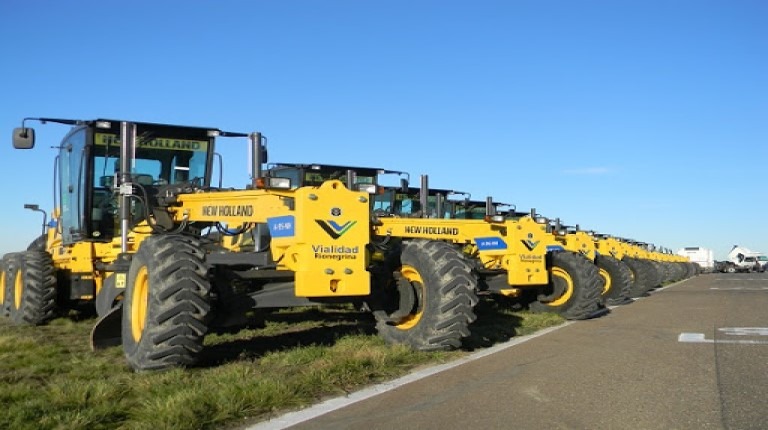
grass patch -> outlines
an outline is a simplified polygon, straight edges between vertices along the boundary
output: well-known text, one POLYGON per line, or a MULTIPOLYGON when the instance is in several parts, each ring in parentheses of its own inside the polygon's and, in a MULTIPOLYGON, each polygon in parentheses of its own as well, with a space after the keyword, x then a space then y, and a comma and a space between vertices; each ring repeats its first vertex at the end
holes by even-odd
POLYGON ((232 334, 208 335, 200 366, 157 373, 133 373, 126 365, 120 347, 92 353, 88 344, 89 332, 96 320, 57 319, 45 327, 20 327, 11 325, 7 319, 0 319, 0 405, 0 428, 29 429, 155 429, 160 428, 189 429, 214 428, 263 419, 278 413, 312 404, 325 397, 345 394, 371 384, 399 377, 419 366, 442 363, 520 335, 562 323, 562 318, 553 315, 513 312, 491 301, 481 301, 477 308, 478 318, 462 350, 446 352, 420 352, 385 343, 375 335, 372 317, 344 308, 283 310, 267 316, 264 328, 243 330, 232 334))

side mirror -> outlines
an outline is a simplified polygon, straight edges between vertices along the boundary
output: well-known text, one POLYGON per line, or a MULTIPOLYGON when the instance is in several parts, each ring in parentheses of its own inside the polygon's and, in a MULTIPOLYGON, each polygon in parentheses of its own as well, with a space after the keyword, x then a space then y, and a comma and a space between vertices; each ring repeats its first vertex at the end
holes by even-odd
POLYGON ((406 193, 410 192, 409 191, 409 183, 407 179, 405 178, 401 178, 400 181, 400 186, 401 192, 406 193))
POLYGON ((264 164, 268 163, 268 151, 266 147, 267 146, 261 146, 261 160, 264 164))
POLYGON ((34 147, 35 139, 35 134, 34 129, 23 127, 15 128, 13 132, 13 144, 14 148, 19 149, 31 149, 34 147))

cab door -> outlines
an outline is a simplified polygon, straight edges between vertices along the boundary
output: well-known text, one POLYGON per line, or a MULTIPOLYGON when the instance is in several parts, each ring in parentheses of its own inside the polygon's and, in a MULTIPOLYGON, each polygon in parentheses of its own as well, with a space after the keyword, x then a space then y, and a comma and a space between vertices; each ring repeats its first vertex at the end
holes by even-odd
POLYGON ((75 129, 66 136, 61 144, 59 158, 59 194, 61 210, 61 216, 60 221, 61 225, 62 239, 64 245, 75 243, 84 239, 85 235, 83 227, 85 223, 85 218, 86 165, 87 156, 86 149, 87 127, 81 127, 75 129))

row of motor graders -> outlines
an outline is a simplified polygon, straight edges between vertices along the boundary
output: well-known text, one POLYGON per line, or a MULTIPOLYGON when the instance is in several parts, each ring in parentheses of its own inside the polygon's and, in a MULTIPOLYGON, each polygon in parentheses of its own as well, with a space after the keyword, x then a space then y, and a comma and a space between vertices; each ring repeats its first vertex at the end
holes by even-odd
POLYGON ((56 186, 51 222, 37 205, 26 206, 44 214, 44 233, 23 251, 6 254, 0 262, 0 312, 18 324, 40 325, 71 311, 93 311, 99 316, 90 336, 94 349, 121 344, 130 367, 138 371, 195 364, 207 333, 250 326, 259 320, 261 312, 283 307, 349 303, 374 315, 378 333, 389 342, 405 344, 422 351, 458 348, 476 317, 473 309, 480 296, 511 298, 535 311, 556 312, 570 319, 585 319, 605 312, 606 304, 622 303, 664 283, 693 275, 696 268, 669 253, 651 251, 647 245, 565 227, 534 212, 519 213, 489 199, 484 202, 449 198, 459 193, 429 188, 424 176, 420 187, 410 187, 405 173, 389 170, 326 165, 268 164, 262 134, 231 132, 210 128, 122 121, 28 118, 13 134, 15 148, 32 149, 36 132, 25 123, 34 120, 72 126, 58 147, 54 171, 56 186), (221 168, 216 186, 212 186, 215 146, 222 137, 247 140, 251 163, 251 183, 240 189, 221 187, 221 168), (402 180, 398 186, 383 186, 381 176, 399 174, 402 180))

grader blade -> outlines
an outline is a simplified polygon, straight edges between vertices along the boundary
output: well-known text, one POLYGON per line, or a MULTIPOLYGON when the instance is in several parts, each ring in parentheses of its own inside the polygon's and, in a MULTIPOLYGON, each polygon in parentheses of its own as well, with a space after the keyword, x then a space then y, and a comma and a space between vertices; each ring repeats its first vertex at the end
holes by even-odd
POLYGON ((94 351, 114 346, 119 346, 121 343, 122 321, 122 304, 119 304, 113 308, 106 314, 100 318, 92 329, 90 341, 91 347, 94 351))

